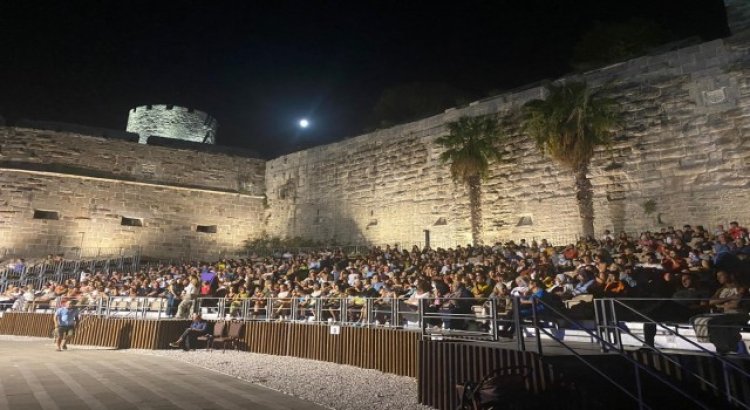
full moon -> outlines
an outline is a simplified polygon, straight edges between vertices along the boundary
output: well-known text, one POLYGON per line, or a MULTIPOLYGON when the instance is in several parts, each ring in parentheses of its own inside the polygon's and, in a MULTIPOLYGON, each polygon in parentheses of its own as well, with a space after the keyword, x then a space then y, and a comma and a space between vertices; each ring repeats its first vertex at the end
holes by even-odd
POLYGON ((301 119, 299 122, 299 126, 302 128, 307 128, 309 125, 309 121, 306 119, 301 119))

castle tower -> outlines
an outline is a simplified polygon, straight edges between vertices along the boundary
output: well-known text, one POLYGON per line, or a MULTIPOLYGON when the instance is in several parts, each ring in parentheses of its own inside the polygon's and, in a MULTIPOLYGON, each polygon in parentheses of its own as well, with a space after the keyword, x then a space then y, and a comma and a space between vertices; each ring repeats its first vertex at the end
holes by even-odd
POLYGON ((728 26, 732 35, 738 34, 741 32, 750 30, 750 0, 724 0, 724 3, 726 10, 728 26))
POLYGON ((198 110, 170 105, 147 105, 133 108, 129 112, 126 130, 140 135, 139 142, 145 144, 150 136, 156 136, 200 143, 214 144, 219 123, 211 116, 198 110))

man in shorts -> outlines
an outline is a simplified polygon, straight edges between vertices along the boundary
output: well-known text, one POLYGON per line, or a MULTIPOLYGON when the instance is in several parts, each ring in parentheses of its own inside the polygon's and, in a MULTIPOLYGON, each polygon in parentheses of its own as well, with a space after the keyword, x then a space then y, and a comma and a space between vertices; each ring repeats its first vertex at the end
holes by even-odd
POLYGON ((75 306, 76 305, 75 300, 70 300, 63 303, 63 306, 57 309, 54 315, 55 333, 55 343, 58 351, 67 350, 67 343, 69 338, 73 336, 76 324, 78 320, 78 312, 75 306))

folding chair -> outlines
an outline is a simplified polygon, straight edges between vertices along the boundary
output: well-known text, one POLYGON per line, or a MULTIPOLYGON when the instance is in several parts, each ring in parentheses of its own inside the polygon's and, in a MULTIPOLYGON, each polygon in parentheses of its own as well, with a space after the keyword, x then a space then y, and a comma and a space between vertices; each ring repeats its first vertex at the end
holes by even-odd
POLYGON ((222 343, 223 353, 226 349, 226 343, 230 342, 235 350, 237 349, 237 344, 241 336, 242 332, 244 328, 244 323, 239 321, 233 321, 229 323, 229 328, 228 333, 226 337, 222 337, 214 338, 213 342, 217 341, 222 343))
POLYGON ((206 340, 206 350, 210 351, 213 350, 213 344, 215 340, 221 341, 225 339, 224 334, 224 330, 226 326, 226 321, 217 321, 214 325, 212 334, 197 337, 198 340, 206 340))

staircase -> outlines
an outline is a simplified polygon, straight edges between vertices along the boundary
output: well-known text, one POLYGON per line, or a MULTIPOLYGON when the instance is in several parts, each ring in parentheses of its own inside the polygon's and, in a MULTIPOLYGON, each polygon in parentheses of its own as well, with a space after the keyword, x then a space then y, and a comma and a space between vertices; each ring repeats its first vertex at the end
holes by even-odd
MULTIPOLYGON (((600 409, 604 408, 643 409, 720 409, 743 408, 727 401, 721 391, 716 391, 703 385, 697 380, 682 373, 669 374, 650 365, 649 369, 657 374, 658 378, 639 368, 636 378, 636 367, 621 355, 601 355, 599 356, 587 356, 586 360, 617 383, 620 387, 602 378, 601 375, 582 362, 570 356, 549 356, 542 358, 543 362, 552 366, 555 372, 571 382, 575 382, 580 395, 584 400, 580 408, 600 409), (642 398, 640 402, 622 391, 620 386, 638 398, 638 388, 642 398), (665 384, 664 380, 679 387, 682 393, 665 384)), ((645 351, 642 358, 652 359, 645 351)))

